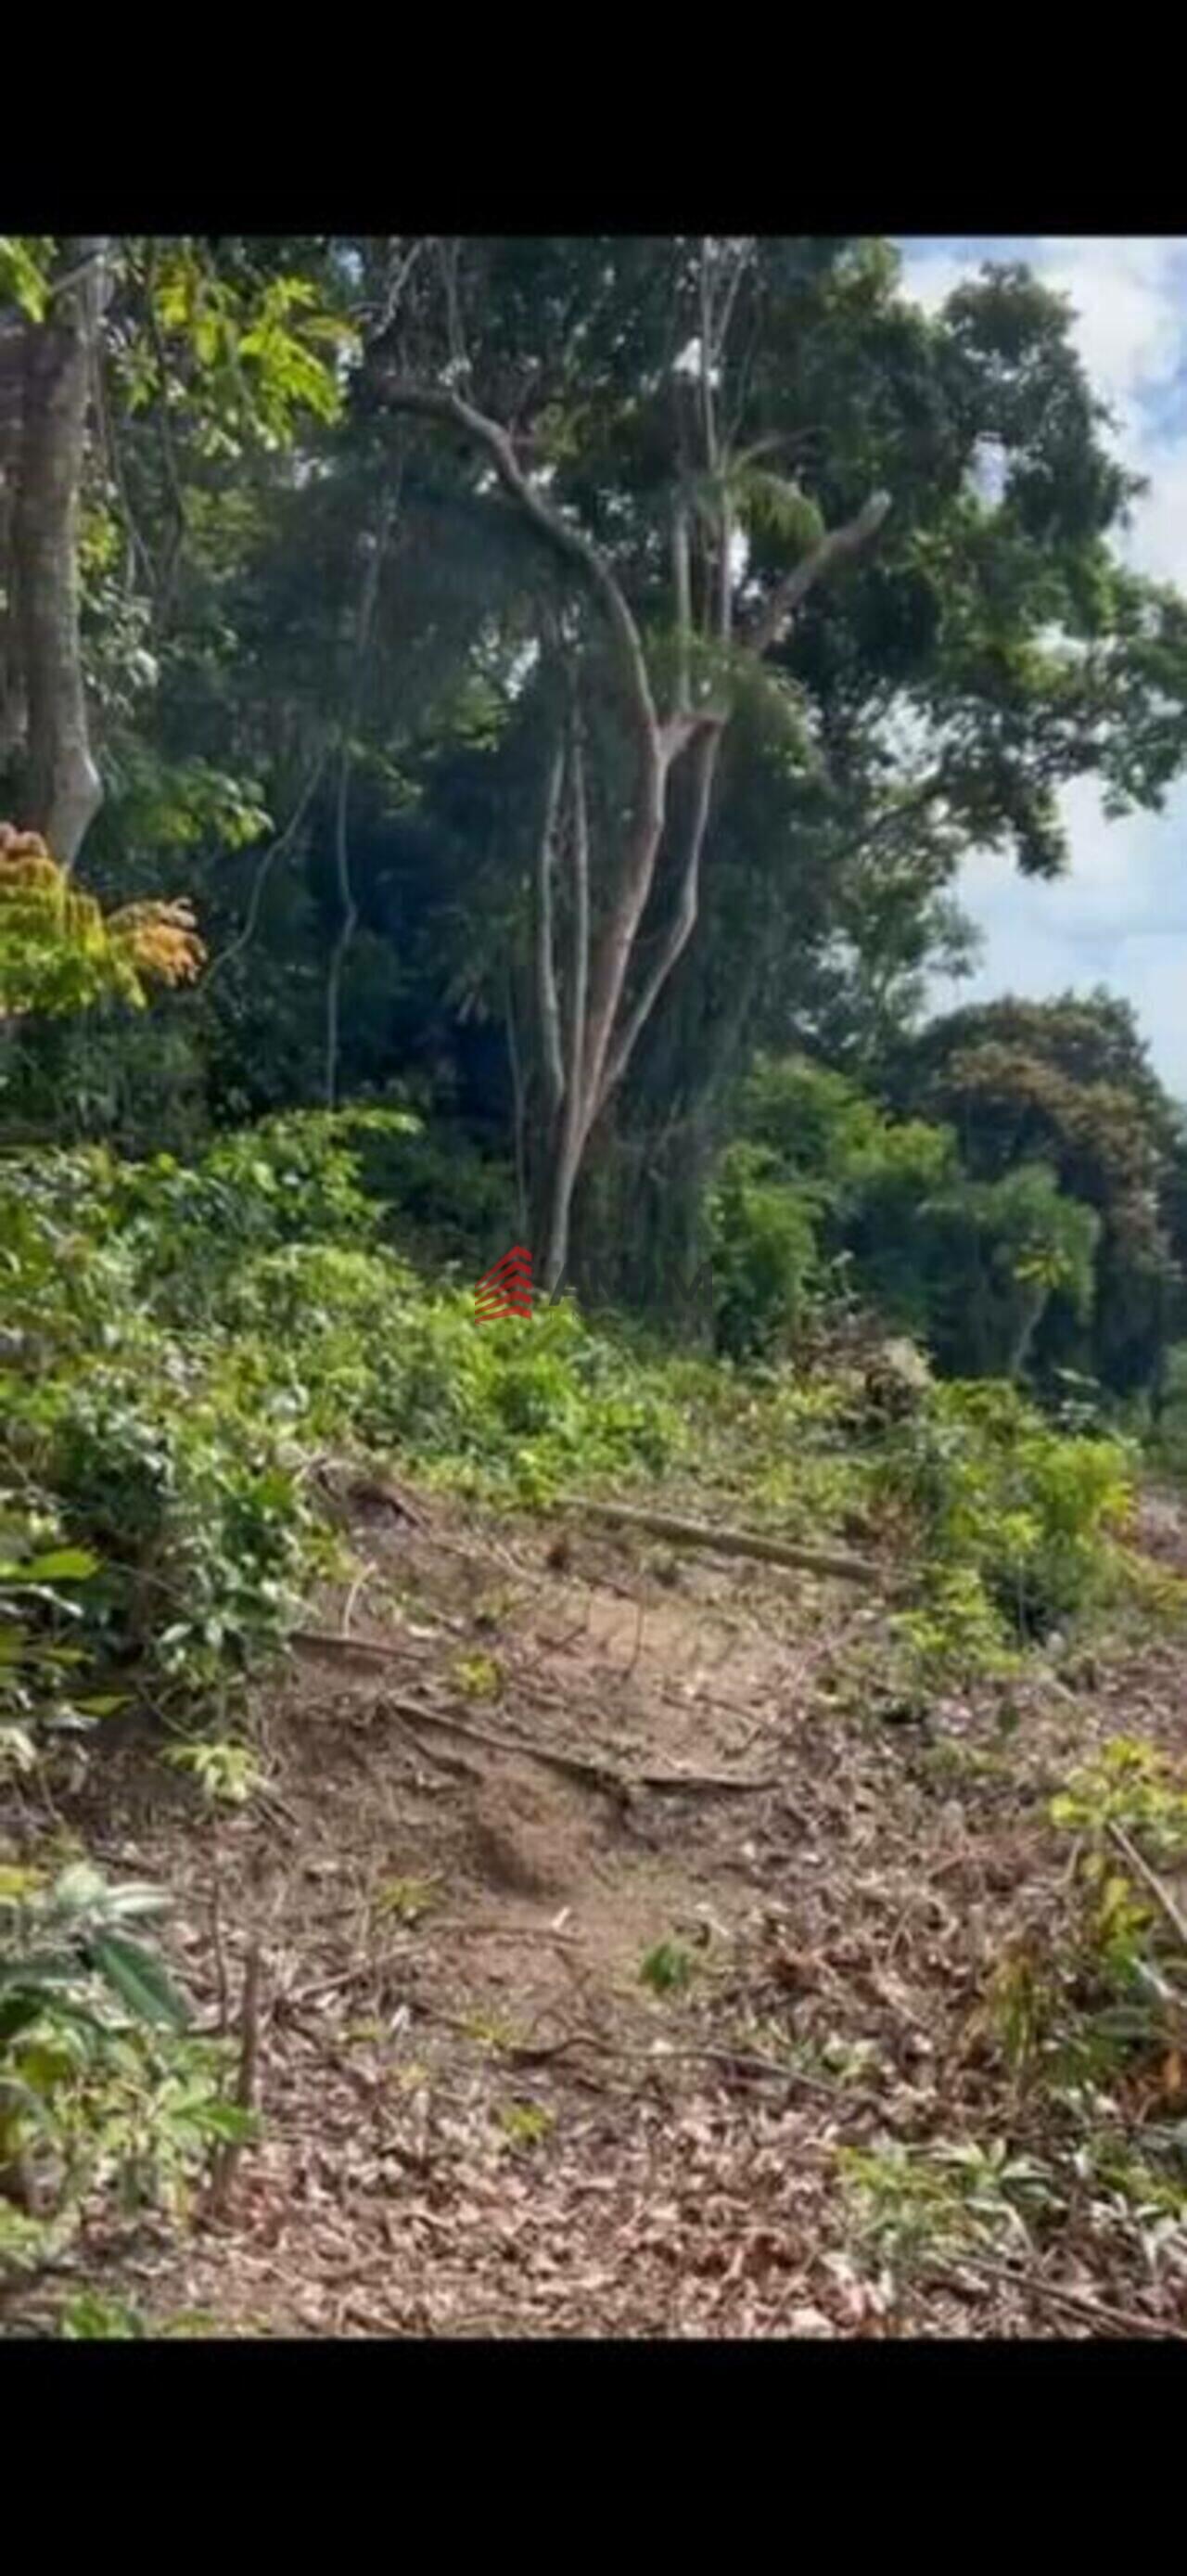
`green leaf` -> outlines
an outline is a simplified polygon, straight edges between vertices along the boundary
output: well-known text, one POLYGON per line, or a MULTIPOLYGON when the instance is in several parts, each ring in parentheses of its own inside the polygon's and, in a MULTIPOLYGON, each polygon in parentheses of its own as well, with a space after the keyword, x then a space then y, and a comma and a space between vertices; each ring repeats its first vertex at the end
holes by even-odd
POLYGON ((93 1963, 116 1993, 141 2020, 182 2031, 189 2025, 189 2009, 170 1981, 160 1961, 139 1944, 110 1933, 97 1934, 89 1946, 93 1963))
POLYGON ((0 296, 11 297, 29 319, 39 323, 44 319, 48 304, 48 283, 40 265, 23 240, 16 237, 0 236, 0 296))
POLYGON ((152 1883, 129 1881, 107 1891, 103 1914, 108 1920, 157 1913, 167 1910, 171 1899, 152 1883))
POLYGON ((86 1579, 98 1569, 100 1559, 83 1549, 64 1549, 50 1552, 27 1563, 21 1572, 30 1579, 49 1582, 86 1579))
POLYGON ((71 1984, 79 1979, 78 1963, 70 1954, 63 1952, 30 1952, 9 1960, 0 1960, 0 1985, 31 1991, 38 1986, 48 1984, 71 1984))

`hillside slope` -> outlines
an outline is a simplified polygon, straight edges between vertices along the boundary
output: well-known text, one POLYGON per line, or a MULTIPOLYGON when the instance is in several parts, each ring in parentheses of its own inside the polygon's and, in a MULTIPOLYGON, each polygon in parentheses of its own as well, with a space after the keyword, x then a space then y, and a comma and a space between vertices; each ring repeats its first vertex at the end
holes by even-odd
MULTIPOLYGON (((213 1831, 195 1793, 133 1727, 68 1813, 112 1872, 162 1878, 179 1889, 177 1957, 212 2026, 238 2015, 249 1949, 260 1945, 257 2051, 263 2135, 189 2238, 97 2221, 72 2267, 94 2293, 131 2304, 151 2332, 194 2310, 221 2334, 982 2335, 1187 2333, 1184 2141, 1187 2092, 1181 2062, 1119 2064, 1075 2107, 1010 2040, 1040 1967, 1057 1964, 1072 2012, 1083 1970, 1074 1841, 1050 1822, 1051 1795, 1121 1732, 1182 1761, 1187 1752, 1181 1644, 1131 1645, 1061 1675, 1049 1655, 1025 1679, 904 1712, 876 1688, 885 1605, 878 1595, 771 1568, 592 1535, 573 1520, 503 1521, 410 1491, 353 1502, 358 1578, 315 1604, 288 1676, 257 1695, 252 1721, 266 1786, 213 1831)), ((1176 1505, 1148 1507, 1144 1534, 1163 1560, 1187 1561, 1176 1505)), ((60 2279, 32 2298, 23 2322, 45 2325, 66 2292, 60 2279)))

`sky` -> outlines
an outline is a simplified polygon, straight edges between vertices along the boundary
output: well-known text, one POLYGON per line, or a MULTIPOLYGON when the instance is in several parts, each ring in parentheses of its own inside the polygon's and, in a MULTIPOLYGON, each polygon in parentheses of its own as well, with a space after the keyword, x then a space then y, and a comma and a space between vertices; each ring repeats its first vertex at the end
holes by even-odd
MULTIPOLYGON (((962 873, 960 899, 983 933, 983 954, 972 978, 937 980, 932 995, 938 1009, 1010 991, 1032 998, 1103 983, 1132 1002, 1162 1080, 1187 1101, 1187 778, 1169 793, 1163 813, 1107 821, 1092 783, 1078 781, 1063 798, 1071 845, 1071 873, 1053 884, 1022 880, 1004 856, 973 855, 962 873)), ((1187 237, 916 239, 902 242, 905 287, 930 308, 987 259, 1024 259, 1045 282, 1069 294, 1076 311, 1075 333, 1092 382, 1117 415, 1116 444, 1125 461, 1151 480, 1122 549, 1134 567, 1187 588, 1187 237)))

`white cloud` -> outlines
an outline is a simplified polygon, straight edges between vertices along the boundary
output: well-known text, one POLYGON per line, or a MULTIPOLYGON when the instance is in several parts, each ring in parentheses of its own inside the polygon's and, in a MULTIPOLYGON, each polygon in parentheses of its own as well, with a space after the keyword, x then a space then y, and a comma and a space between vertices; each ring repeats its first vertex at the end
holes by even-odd
MULTIPOLYGON (((1132 1000, 1164 1080, 1187 1098, 1187 783, 1168 798, 1165 814, 1106 822, 1095 787, 1085 780, 1063 800, 1073 850, 1071 875, 1053 885, 1026 882, 992 856, 974 856, 963 873, 961 893, 986 943, 978 975, 963 987, 937 986, 937 1005, 1013 989, 1030 997, 1103 982, 1132 1000)), ((1045 282, 1068 295, 1075 309, 1075 334, 1092 382, 1115 413, 1117 451, 1152 487, 1136 507, 1124 553, 1137 568, 1187 588, 1187 239, 1080 239, 908 245, 904 261, 905 289, 932 310, 987 257, 1024 257, 1045 282)))

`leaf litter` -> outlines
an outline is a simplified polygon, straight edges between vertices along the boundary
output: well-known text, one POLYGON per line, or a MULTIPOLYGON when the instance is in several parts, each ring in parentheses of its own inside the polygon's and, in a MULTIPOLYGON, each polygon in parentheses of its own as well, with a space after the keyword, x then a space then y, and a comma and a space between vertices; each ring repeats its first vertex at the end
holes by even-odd
POLYGON ((326 1593, 290 1668, 257 1696, 271 1792, 212 1825, 140 1738, 121 1745, 73 1801, 101 1859, 179 1889, 176 1964, 209 2027, 241 1993, 252 1944, 262 1953, 261 2140, 245 2153, 221 2210, 200 2209, 188 2234, 93 2217, 75 2261, 88 2282, 158 2318, 199 2310, 218 2335, 919 2337, 1187 2333, 1187 2250, 1100 2217, 1099 2202, 1065 2187, 1068 2142, 1054 2116, 1025 2102, 984 2029, 994 1969, 1017 1943, 1052 1936, 1067 1904, 1067 1853, 1045 1821, 1049 1787, 1125 1721, 1182 1756, 1184 1649, 1156 1642, 1093 1667, 1088 1688, 1019 1683, 1007 1753, 993 1693, 932 1707, 925 1735, 877 1720, 848 1654, 878 1634, 879 1611, 813 1579, 704 1558, 661 1580, 626 1538, 496 1526, 439 1500, 397 1531, 367 1530, 368 1592, 326 1593), (458 1683, 459 1635, 498 1667, 497 1746, 447 1725, 479 1705, 458 1683), (990 2152, 996 2139, 1051 2179, 1040 2222, 1011 2209, 990 2152), (705 1795, 632 1784, 684 1770, 719 1782, 705 1795), (962 2201, 934 2198, 940 2169, 961 2175, 962 2201), (678 1978, 640 1974, 656 1956, 681 1959, 678 1978), (761 1772, 764 1785, 736 1800, 724 1786, 761 1772))

